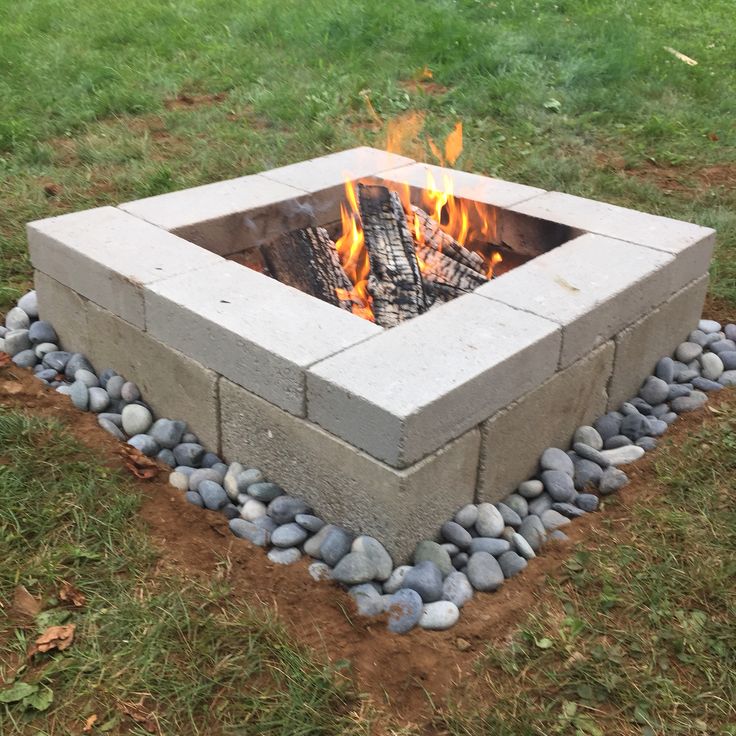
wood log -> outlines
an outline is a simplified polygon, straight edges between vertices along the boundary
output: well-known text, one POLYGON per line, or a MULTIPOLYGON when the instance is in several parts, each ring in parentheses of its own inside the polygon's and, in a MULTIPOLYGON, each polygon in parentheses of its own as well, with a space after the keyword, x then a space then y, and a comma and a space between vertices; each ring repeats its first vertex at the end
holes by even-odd
POLYGON ((376 323, 381 326, 389 328, 426 311, 429 306, 416 257, 414 241, 407 227, 406 217, 398 194, 383 186, 358 184, 358 197, 366 248, 369 256, 370 270, 367 288, 372 297, 372 305, 376 323))
POLYGON ((279 281, 348 311, 352 311, 352 302, 349 297, 353 285, 341 266, 335 245, 324 228, 308 227, 290 231, 281 237, 278 242, 262 246, 261 251, 267 268, 271 275, 279 281))

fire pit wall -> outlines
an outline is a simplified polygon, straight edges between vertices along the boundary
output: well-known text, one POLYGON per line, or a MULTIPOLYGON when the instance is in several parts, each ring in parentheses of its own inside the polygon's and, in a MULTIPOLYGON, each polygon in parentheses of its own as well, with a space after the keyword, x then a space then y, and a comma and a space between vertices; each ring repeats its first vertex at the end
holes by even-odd
MULTIPOLYGON (((660 356, 673 350, 701 314, 715 233, 707 228, 576 197, 461 172, 452 172, 455 194, 493 206, 498 239, 511 247, 536 249, 541 255, 466 295, 388 331, 240 265, 253 247, 293 227, 336 222, 345 176, 376 179, 417 188, 424 186, 427 166, 374 149, 358 148, 251 176, 31 223, 28 234, 42 316, 53 321, 65 348, 85 352, 99 368, 112 367, 138 384, 158 415, 185 419, 205 444, 233 460, 262 468, 269 477, 310 501, 324 518, 383 540, 398 562, 407 558, 417 540, 433 536, 439 524, 466 502, 499 500, 536 471, 537 456, 547 445, 567 446, 575 428, 633 396, 660 356)), ((444 172, 431 166, 437 182, 444 172)))

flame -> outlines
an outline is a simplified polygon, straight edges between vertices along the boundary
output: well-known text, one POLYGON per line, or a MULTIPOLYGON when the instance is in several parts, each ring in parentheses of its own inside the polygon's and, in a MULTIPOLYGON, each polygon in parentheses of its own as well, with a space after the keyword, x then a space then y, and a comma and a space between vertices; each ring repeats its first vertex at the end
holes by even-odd
POLYGON ((449 134, 445 142, 445 158, 450 165, 453 165, 460 155, 463 149, 463 133, 462 122, 458 121, 453 132, 449 134))
POLYGON ((494 251, 491 256, 489 260, 488 271, 487 269, 486 277, 489 279, 493 278, 495 266, 499 263, 503 261, 503 257, 498 251, 494 251))

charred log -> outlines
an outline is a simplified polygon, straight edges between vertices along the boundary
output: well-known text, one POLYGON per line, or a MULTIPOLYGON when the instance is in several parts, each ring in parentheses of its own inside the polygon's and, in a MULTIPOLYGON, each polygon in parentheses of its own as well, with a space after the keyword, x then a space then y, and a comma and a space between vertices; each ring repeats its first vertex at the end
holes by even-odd
POLYGON ((373 299, 372 305, 376 323, 383 327, 390 328, 427 310, 428 304, 418 263, 413 239, 408 229, 405 215, 398 194, 383 186, 358 184, 358 197, 366 248, 369 256, 370 270, 367 288, 373 299))
POLYGON ((349 294, 353 286, 341 266, 334 242, 323 228, 308 227, 290 231, 281 237, 278 242, 263 246, 261 250, 267 268, 271 275, 279 281, 348 311, 351 311, 352 305, 349 294))

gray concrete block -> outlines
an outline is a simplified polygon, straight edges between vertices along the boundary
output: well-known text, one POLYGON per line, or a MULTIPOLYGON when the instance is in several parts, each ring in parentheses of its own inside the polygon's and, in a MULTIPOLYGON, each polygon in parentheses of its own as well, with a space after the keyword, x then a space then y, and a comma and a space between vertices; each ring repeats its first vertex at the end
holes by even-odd
POLYGON ((87 326, 87 300, 82 298, 78 294, 41 271, 34 271, 34 283, 38 298, 40 318, 52 323, 56 331, 63 349, 75 352, 84 352, 86 348, 88 331, 87 326))
POLYGON ((405 468, 484 420, 552 375, 558 365, 561 336, 559 326, 548 320, 469 293, 311 367, 307 373, 308 417, 329 431, 392 466, 405 468))
POLYGON ((548 446, 567 448, 577 426, 591 422, 606 411, 607 397, 606 387, 613 369, 614 345, 611 340, 553 376, 541 385, 497 413, 482 425, 481 457, 478 479, 477 497, 479 501, 496 502, 515 490, 519 483, 534 476, 538 469, 539 456, 548 446))
POLYGON ((474 428, 438 452, 404 470, 396 470, 374 459, 307 421, 290 415, 229 381, 222 378, 220 389, 223 454, 230 461, 240 460, 261 468, 270 480, 280 483, 288 492, 306 499, 323 518, 359 533, 375 536, 385 544, 397 563, 407 561, 418 539, 435 537, 442 520, 451 517, 456 509, 472 501, 478 464, 479 432, 474 428))
POLYGON ((668 254, 619 240, 593 234, 586 234, 564 244, 480 287, 475 293, 557 322, 562 328, 561 368, 570 365, 665 300, 675 289, 672 285, 674 257, 668 254))
POLYGON ((116 314, 131 323, 143 328, 145 324, 142 289, 146 285, 179 274, 216 264, 222 260, 212 253, 113 207, 102 207, 29 223, 26 228, 33 267, 47 274, 79 294, 116 314))
POLYGON ((591 232, 642 245, 677 256, 675 289, 681 287, 705 274, 708 270, 715 242, 715 231, 706 227, 558 192, 549 192, 510 207, 515 212, 563 224, 582 231, 591 232))
POLYGON ((620 333, 615 339, 616 349, 613 373, 609 386, 608 409, 617 409, 623 402, 636 395, 644 379, 651 374, 659 358, 665 355, 671 355, 676 347, 696 326, 701 316, 708 283, 708 276, 702 276, 678 292, 661 305, 620 333))
POLYGON ((305 370, 310 365, 363 340, 382 333, 381 329, 374 324, 233 262, 221 261, 217 266, 155 283, 146 289, 146 307, 147 329, 152 336, 291 413, 301 415, 305 413, 305 370))
POLYGON ((186 421, 191 430, 196 433, 204 445, 215 452, 219 451, 218 375, 189 357, 163 344, 134 326, 92 303, 88 303, 87 319, 88 335, 84 351, 99 371, 109 367, 137 384, 143 397, 159 416, 186 421))

